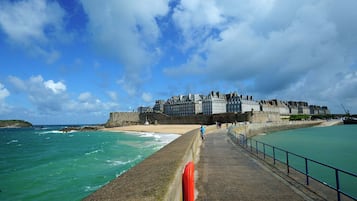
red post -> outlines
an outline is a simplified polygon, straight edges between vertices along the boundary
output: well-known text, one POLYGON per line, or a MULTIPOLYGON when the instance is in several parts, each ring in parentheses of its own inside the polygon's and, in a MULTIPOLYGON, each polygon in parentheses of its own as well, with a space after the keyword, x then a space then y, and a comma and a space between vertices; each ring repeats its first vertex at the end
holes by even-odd
POLYGON ((194 201, 194 163, 192 162, 190 162, 186 164, 184 172, 182 177, 183 195, 183 200, 186 201, 194 201))

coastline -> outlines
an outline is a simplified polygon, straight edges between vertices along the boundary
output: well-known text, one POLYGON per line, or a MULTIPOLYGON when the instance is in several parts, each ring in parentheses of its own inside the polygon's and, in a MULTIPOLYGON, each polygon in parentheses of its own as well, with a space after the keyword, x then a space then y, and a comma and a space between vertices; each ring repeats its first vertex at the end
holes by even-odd
POLYGON ((316 126, 318 127, 325 127, 329 126, 342 125, 343 123, 344 122, 340 119, 341 120, 328 120, 324 121, 319 125, 316 126))
POLYGON ((180 124, 182 125, 174 124, 164 124, 160 125, 135 125, 119 127, 107 128, 103 128, 99 130, 114 132, 147 132, 158 133, 173 134, 177 134, 182 135, 192 130, 200 128, 200 125, 196 124, 180 124))

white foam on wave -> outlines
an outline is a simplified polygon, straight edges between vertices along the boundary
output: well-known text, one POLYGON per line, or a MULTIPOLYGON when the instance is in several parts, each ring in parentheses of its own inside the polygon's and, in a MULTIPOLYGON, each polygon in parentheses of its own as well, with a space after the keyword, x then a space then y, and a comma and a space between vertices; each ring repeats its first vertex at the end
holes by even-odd
POLYGON ((124 165, 135 162, 136 161, 142 158, 142 155, 140 155, 136 156, 134 159, 126 160, 128 161, 114 160, 106 160, 106 163, 110 164, 110 166, 119 166, 124 165))
POLYGON ((159 135, 155 133, 143 132, 144 133, 140 133, 139 137, 156 138, 154 139, 157 139, 161 137, 159 135))
POLYGON ((118 173, 116 173, 116 177, 118 177, 127 171, 128 170, 124 170, 118 173))
POLYGON ((53 134, 64 133, 62 131, 56 130, 52 130, 50 131, 43 131, 38 133, 41 135, 49 134, 53 134))
POLYGON ((101 149, 97 149, 99 150, 95 150, 90 152, 85 153, 85 155, 89 155, 94 154, 100 152, 105 152, 101 149))
POLYGON ((49 131, 42 131, 38 133, 39 135, 52 134, 66 134, 78 132, 79 131, 73 130, 71 130, 67 132, 62 131, 58 130, 51 130, 49 131))
POLYGON ((173 141, 179 137, 181 136, 177 134, 158 134, 160 135, 160 139, 159 141, 163 144, 167 144, 173 141))
POLYGON ((12 140, 6 143, 7 144, 17 143, 19 141, 15 139, 13 140, 12 140))
POLYGON ((106 183, 102 185, 92 186, 85 186, 84 189, 85 192, 90 192, 98 190, 100 188, 110 182, 106 182, 106 183))

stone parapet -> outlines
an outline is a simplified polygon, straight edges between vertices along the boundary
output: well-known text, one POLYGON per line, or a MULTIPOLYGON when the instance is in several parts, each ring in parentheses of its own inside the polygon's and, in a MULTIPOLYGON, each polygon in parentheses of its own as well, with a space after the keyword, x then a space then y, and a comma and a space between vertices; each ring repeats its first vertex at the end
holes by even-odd
MULTIPOLYGON (((195 129, 183 135, 172 142, 131 169, 126 172, 84 199, 85 200, 124 200, 128 201, 133 200, 144 200, 151 201, 170 200, 174 201, 182 200, 182 175, 185 165, 190 161, 195 161, 199 159, 199 154, 201 142, 199 131, 199 129, 195 129)), ((216 128, 215 126, 207 126, 207 133, 216 128)))
POLYGON ((247 123, 249 122, 239 124, 230 128, 230 133, 233 134, 243 134, 247 136, 248 137, 252 137, 258 134, 263 133, 275 132, 277 131, 294 129, 299 128, 310 127, 318 125, 322 123, 324 121, 281 121, 283 122, 278 122, 258 123, 247 123))

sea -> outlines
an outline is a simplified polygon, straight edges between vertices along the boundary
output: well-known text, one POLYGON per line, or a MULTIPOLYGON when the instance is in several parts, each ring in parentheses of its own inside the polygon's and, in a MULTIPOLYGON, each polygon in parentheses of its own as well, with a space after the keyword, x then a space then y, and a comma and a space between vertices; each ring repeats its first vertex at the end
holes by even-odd
MULTIPOLYGON (((283 131, 255 136, 253 139, 285 150, 290 152, 330 166, 357 175, 357 125, 335 125, 337 126, 321 127, 313 127, 283 131)), ((309 175, 316 178, 322 182, 331 186, 336 187, 336 174, 334 170, 314 162, 308 162, 309 171, 309 175)), ((339 184, 341 190, 357 199, 357 177, 351 176, 342 172, 339 172, 339 184)), ((305 160, 295 156, 293 154, 289 154, 289 163, 295 168, 305 173, 305 160)), ((286 154, 280 151, 276 151, 276 157, 280 160, 286 162, 286 154)), ((265 146, 269 155, 272 155, 271 148, 265 146)), ((259 149, 262 150, 262 145, 258 145, 259 149)))
POLYGON ((180 135, 174 134, 136 133, 96 131, 74 132, 63 133, 59 130, 66 126, 36 126, 32 128, 0 128, 0 200, 4 201, 25 200, 31 201, 50 200, 54 201, 59 200, 80 200, 87 196, 117 177, 122 174, 178 137, 180 135))

